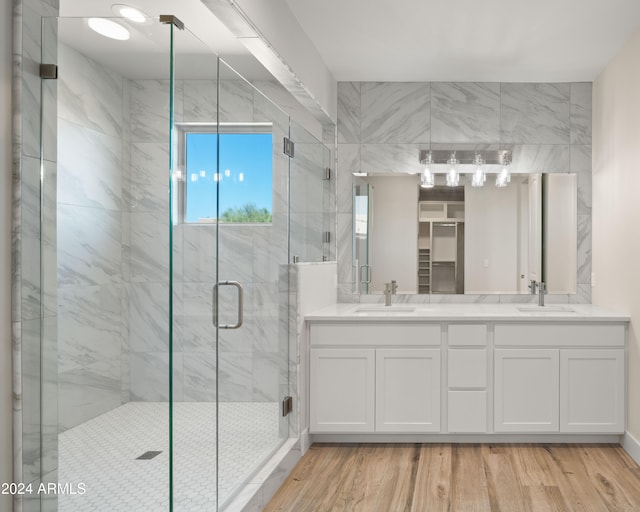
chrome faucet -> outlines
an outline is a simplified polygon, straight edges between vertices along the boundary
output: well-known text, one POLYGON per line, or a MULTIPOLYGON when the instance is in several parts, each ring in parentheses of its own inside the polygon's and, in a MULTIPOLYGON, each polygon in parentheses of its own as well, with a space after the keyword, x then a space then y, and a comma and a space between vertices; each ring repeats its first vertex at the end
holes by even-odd
POLYGON ((538 306, 543 307, 544 305, 544 296, 547 292, 546 284, 545 283, 541 281, 538 286, 539 290, 538 289, 539 302, 538 306))
POLYGON ((529 285, 528 286, 531 295, 535 295, 536 294, 536 290, 538 286, 538 283, 535 281, 537 280, 531 280, 529 285))
POLYGON ((385 282, 384 287, 385 305, 386 306, 391 306, 391 296, 393 292, 392 290, 393 286, 392 283, 386 283, 385 282))

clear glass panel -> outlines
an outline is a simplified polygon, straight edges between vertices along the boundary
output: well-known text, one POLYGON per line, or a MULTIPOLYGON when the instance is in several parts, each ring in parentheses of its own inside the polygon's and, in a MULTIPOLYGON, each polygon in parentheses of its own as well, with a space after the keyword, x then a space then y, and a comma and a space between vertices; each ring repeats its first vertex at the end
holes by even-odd
POLYGON ((217 122, 217 97, 218 57, 188 31, 174 28, 174 119, 172 140, 174 185, 173 190, 173 231, 172 264, 174 297, 173 310, 173 423, 172 427, 173 469, 173 505, 175 511, 217 510, 217 404, 216 400, 217 364, 216 330, 212 322, 214 285, 217 279, 217 216, 219 136, 217 122))
POLYGON ((288 437, 287 420, 282 418, 280 402, 288 390, 288 351, 287 192, 289 160, 283 153, 283 138, 289 134, 289 118, 222 61, 220 61, 218 117, 220 124, 219 173, 220 221, 218 225, 218 276, 219 286, 218 321, 218 432, 219 504, 223 507, 288 437), (229 222, 224 219, 224 206, 231 199, 241 207, 252 204, 271 206, 271 222, 229 222), (256 134, 268 134, 268 149, 267 153, 252 150, 251 135, 256 134), (232 178, 243 171, 247 178, 240 188, 232 178), (234 144, 225 142, 225 135, 236 128, 234 144), (261 204, 255 193, 256 189, 268 197, 261 204))
MULTIPOLYGON (((170 62, 170 27, 149 19, 128 41, 108 39, 90 29, 88 18, 58 19, 58 76, 55 120, 46 109, 42 125, 53 123, 57 132, 57 173, 45 167, 44 179, 50 190, 55 229, 49 229, 51 240, 43 236, 43 248, 51 244, 57 284, 54 302, 57 310, 58 470, 56 481, 82 492, 58 494, 58 511, 169 510, 169 496, 170 300, 169 218, 170 62)), ((110 20, 130 28, 125 20, 110 20)))
POLYGON ((291 120, 291 138, 295 144, 295 156, 291 160, 290 188, 291 238, 291 253, 301 261, 310 262, 318 262, 329 258, 331 234, 327 237, 326 233, 330 232, 328 212, 324 207, 331 197, 329 183, 325 178, 327 163, 330 157, 330 151, 309 132, 304 127, 291 120))

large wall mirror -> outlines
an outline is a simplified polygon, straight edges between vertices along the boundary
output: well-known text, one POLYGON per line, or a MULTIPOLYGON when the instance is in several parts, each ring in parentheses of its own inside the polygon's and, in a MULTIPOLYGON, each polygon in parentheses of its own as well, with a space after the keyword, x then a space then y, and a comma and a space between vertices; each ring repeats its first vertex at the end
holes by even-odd
POLYGON ((395 280, 401 294, 526 294, 531 280, 547 282, 549 293, 576 293, 577 237, 577 179, 575 174, 514 174, 506 187, 496 187, 488 183, 481 187, 474 187, 463 179, 458 187, 449 187, 437 180, 435 188, 421 189, 419 176, 398 173, 357 177, 354 185, 353 262, 356 293, 382 294, 385 283, 395 280))

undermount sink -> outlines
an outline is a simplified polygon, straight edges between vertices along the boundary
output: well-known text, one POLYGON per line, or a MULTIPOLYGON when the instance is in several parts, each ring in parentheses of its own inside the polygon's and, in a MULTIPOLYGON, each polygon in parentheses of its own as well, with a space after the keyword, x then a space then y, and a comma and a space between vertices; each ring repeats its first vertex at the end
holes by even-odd
POLYGON ((576 311, 572 307, 559 305, 548 305, 542 306, 531 305, 527 306, 521 306, 517 308, 519 311, 527 313, 539 313, 543 314, 548 313, 575 313, 576 311))
POLYGON ((381 315, 413 313, 416 309, 415 306, 379 306, 374 305, 370 306, 364 306, 358 307, 355 311, 356 313, 367 314, 377 314, 381 315))

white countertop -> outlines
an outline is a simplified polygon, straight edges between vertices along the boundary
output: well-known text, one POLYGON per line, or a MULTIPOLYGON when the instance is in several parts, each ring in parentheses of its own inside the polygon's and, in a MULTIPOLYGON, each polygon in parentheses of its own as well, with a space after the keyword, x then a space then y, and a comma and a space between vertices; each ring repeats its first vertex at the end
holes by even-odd
POLYGON ((622 314, 589 304, 552 304, 541 307, 534 304, 420 304, 400 303, 387 307, 381 304, 347 303, 349 304, 337 304, 312 312, 304 317, 309 322, 340 322, 344 321, 395 322, 479 321, 486 322, 497 321, 520 322, 629 322, 629 315, 622 314))

